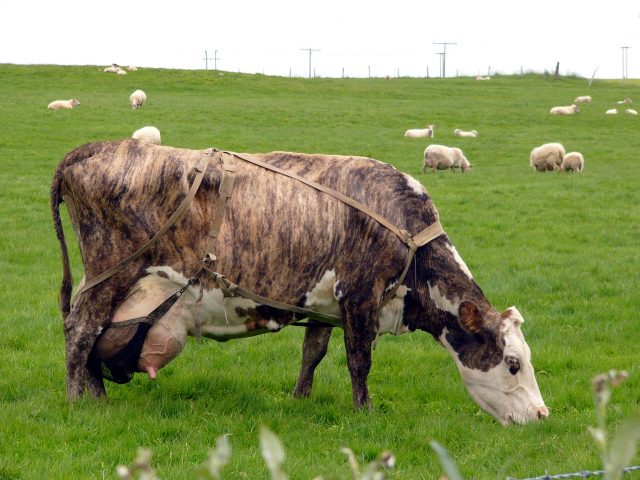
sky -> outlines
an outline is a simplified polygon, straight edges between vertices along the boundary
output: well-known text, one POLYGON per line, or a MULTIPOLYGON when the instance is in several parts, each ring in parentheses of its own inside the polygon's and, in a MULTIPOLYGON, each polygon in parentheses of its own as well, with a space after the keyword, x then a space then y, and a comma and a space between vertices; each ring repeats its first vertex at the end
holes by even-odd
POLYGON ((626 78, 640 78, 640 2, 627 0, 591 1, 538 0, 532 1, 462 0, 431 2, 427 0, 362 1, 358 0, 273 0, 269 1, 145 0, 7 0, 0 8, 0 63, 27 64, 93 65, 106 66, 115 63, 126 66, 191 69, 217 68, 224 71, 290 76, 352 77, 381 76, 441 76, 443 45, 433 42, 447 42, 445 72, 447 77, 459 75, 516 74, 523 72, 553 72, 558 61, 561 74, 576 74, 589 78, 595 73, 595 78, 622 78, 626 59, 626 78))

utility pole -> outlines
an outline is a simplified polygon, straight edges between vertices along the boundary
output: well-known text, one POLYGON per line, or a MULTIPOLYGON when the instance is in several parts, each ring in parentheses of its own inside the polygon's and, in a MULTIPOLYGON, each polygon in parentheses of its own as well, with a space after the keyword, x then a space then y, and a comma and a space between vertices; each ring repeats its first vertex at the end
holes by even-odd
POLYGON ((622 77, 623 81, 627 78, 628 70, 628 49, 632 47, 627 46, 623 46, 621 47, 622 53, 622 77))
POLYGON ((214 61, 214 70, 218 71, 217 70, 217 60, 221 60, 220 59, 217 55, 218 50, 214 50, 214 55, 213 59, 214 61))
POLYGON ((439 77, 443 78, 443 53, 436 53, 436 55, 439 55, 439 77))
POLYGON ((453 42, 433 42, 433 44, 438 44, 443 46, 443 51, 438 55, 441 55, 441 74, 442 78, 446 78, 446 60, 447 46, 450 45, 457 45, 457 43, 453 42))
POLYGON ((312 76, 312 65, 311 61, 312 57, 312 52, 318 52, 321 50, 317 49, 308 48, 304 48, 300 50, 307 51, 308 51, 309 55, 309 78, 313 77, 312 76))
POLYGON ((205 57, 203 59, 205 62, 205 70, 208 70, 208 60, 212 60, 214 58, 209 57, 208 54, 207 50, 205 50, 205 57))

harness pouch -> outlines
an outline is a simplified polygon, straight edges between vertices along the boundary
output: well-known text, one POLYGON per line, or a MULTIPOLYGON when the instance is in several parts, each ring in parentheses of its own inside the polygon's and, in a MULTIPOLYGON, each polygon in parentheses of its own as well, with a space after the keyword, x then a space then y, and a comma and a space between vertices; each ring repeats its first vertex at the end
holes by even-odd
POLYGON ((90 355, 88 367, 94 374, 116 383, 123 384, 131 381, 136 371, 141 352, 151 326, 146 317, 138 319, 137 323, 122 325, 116 323, 111 325, 102 332, 95 343, 90 355))
POLYGON ((165 325, 157 324, 171 308, 191 283, 186 285, 166 299, 151 312, 147 316, 110 324, 99 336, 96 341, 89 357, 88 368, 95 374, 113 382, 123 384, 131 381, 135 372, 140 371, 139 364, 146 365, 153 365, 158 369, 163 367, 179 353, 184 345, 184 336, 181 337, 165 325), (162 327, 153 329, 157 335, 152 335, 143 351, 149 331, 153 326, 162 327))

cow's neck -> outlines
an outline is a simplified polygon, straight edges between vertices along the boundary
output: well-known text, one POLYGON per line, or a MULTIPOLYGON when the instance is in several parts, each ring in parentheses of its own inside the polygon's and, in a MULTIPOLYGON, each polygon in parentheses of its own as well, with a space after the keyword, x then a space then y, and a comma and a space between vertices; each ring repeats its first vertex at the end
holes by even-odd
POLYGON ((492 322, 497 314, 484 295, 482 291, 473 278, 468 268, 451 243, 446 238, 432 243, 431 247, 418 250, 414 267, 417 273, 410 272, 411 290, 413 294, 409 300, 413 305, 415 311, 408 313, 409 328, 427 331, 437 338, 441 335, 444 328, 451 332, 461 329, 458 320, 458 313, 460 305, 464 300, 474 303, 488 323, 492 322))

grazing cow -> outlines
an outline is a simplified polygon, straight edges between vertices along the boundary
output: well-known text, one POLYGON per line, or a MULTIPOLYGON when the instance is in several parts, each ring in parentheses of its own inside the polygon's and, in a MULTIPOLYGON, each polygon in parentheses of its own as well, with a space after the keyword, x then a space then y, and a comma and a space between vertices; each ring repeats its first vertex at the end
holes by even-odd
MULTIPOLYGON (((226 203, 211 267, 243 288, 263 297, 335 316, 344 332, 347 361, 356 409, 370 407, 367 379, 371 365, 372 343, 383 333, 399 334, 420 329, 431 334, 450 352, 472 397, 502 424, 531 421, 548 415, 536 382, 529 349, 521 331, 522 315, 513 307, 501 312, 492 307, 446 234, 440 230, 433 240, 418 248, 409 264, 407 243, 371 215, 298 180, 251 163, 246 158, 257 159, 348 196, 399 228, 414 235, 430 225, 438 224, 438 211, 420 182, 388 165, 368 158, 275 152, 236 158, 234 191, 226 203)), ((144 346, 124 364, 125 374, 146 370, 151 376, 180 351, 186 335, 200 335, 220 340, 277 331, 298 319, 294 313, 235 295, 234 285, 218 276, 203 275, 192 285, 187 280, 201 270, 213 221, 222 196, 218 193, 222 177, 221 152, 178 149, 126 141, 85 144, 66 155, 56 170, 52 184, 51 201, 55 227, 61 246, 64 273, 60 299, 65 331, 68 399, 75 399, 87 390, 97 397, 105 394, 102 374, 90 365, 105 358, 111 346, 131 340, 117 326, 122 319, 161 316, 146 338, 133 336, 144 346), (152 247, 98 285, 85 289, 70 303, 72 278, 58 206, 65 201, 79 244, 88 283, 135 251, 161 229, 164 233, 152 247), (183 202, 196 178, 203 180, 184 214, 171 228, 163 228, 177 205, 183 202), (169 309, 155 307, 182 287, 183 293, 169 309), (157 350, 156 339, 168 348, 166 352, 157 350), (104 343, 101 338, 116 331, 104 343)), ((300 397, 310 396, 315 368, 327 352, 332 324, 311 321, 305 333, 301 368, 293 395, 300 397)))

